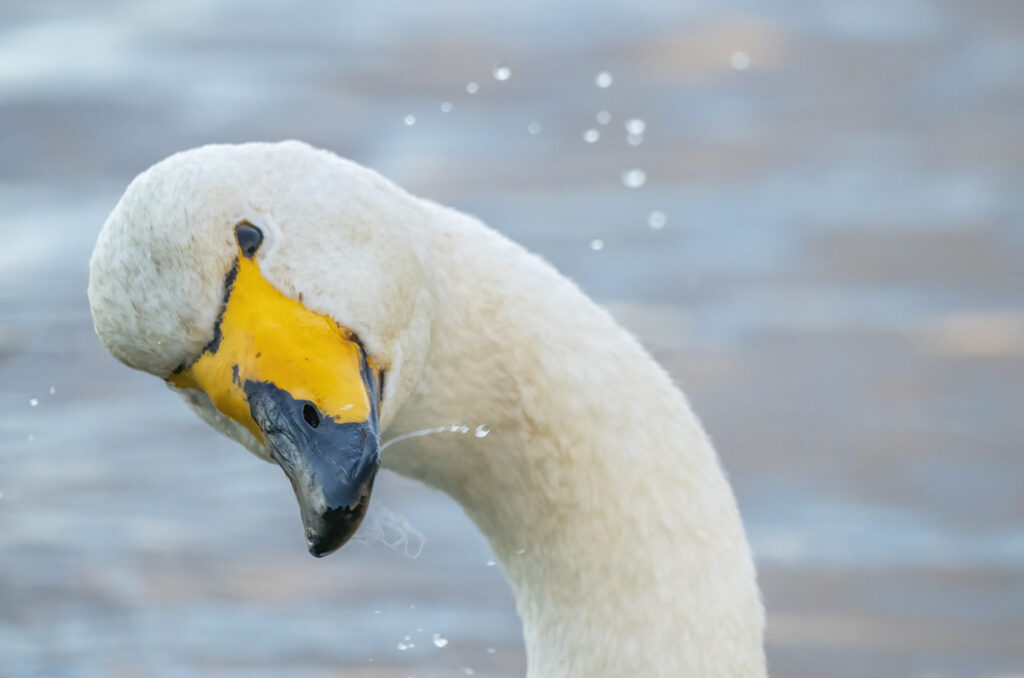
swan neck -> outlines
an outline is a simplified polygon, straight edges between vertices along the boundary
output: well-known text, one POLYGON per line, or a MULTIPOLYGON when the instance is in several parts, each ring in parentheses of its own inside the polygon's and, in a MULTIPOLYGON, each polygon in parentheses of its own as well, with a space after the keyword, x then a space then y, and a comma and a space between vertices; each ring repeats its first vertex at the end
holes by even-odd
POLYGON ((677 387, 631 335, 545 262, 469 218, 445 212, 433 254, 438 283, 431 349, 418 389, 404 409, 394 435, 447 423, 467 425, 469 433, 420 437, 394 446, 384 463, 448 492, 487 536, 512 587, 523 624, 530 678, 629 676, 764 676, 763 615, 752 560, 733 495, 709 440, 677 387), (473 434, 478 424, 490 429, 484 438, 473 434))

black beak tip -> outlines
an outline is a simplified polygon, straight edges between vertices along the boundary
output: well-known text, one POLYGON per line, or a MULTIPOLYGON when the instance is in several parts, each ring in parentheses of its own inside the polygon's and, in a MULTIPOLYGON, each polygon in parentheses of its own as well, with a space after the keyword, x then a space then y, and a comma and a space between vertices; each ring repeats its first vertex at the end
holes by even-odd
POLYGON ((316 558, 322 558, 329 554, 333 552, 333 550, 319 550, 321 546, 317 543, 310 542, 308 547, 310 554, 316 558))
POLYGON ((365 491, 356 506, 330 509, 325 512, 315 521, 315 525, 306 527, 306 536, 309 553, 315 557, 321 558, 335 551, 345 544, 355 533, 363 520, 369 503, 369 491, 365 491))
POLYGON ((312 528, 307 528, 305 532, 309 553, 316 558, 322 558, 335 550, 340 544, 334 548, 330 548, 325 540, 318 535, 317 531, 312 528))

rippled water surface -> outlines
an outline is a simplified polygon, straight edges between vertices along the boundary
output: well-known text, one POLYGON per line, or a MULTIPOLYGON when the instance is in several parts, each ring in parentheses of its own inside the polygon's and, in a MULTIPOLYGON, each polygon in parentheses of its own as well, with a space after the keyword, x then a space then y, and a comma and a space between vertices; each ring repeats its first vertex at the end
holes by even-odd
POLYGON ((88 255, 104 218, 134 174, 174 151, 213 141, 301 138, 367 164, 421 195, 468 210, 552 261, 637 333, 686 390, 716 441, 740 500, 757 555, 769 615, 768 650, 774 676, 969 677, 1024 674, 1024 11, 1019 3, 940 0, 707 1, 436 3, 109 2, 8 2, 0 5, 0 604, 0 676, 397 676, 522 676, 525 664, 514 604, 484 540, 447 497, 387 473, 379 480, 368 538, 323 561, 307 556, 294 500, 280 472, 206 429, 158 381, 115 364, 93 336, 85 293, 88 255))

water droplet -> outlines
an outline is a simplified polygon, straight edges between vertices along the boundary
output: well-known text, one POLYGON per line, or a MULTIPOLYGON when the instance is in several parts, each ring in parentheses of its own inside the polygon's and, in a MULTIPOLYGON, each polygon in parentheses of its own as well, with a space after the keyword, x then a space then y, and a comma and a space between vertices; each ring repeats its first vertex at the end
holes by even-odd
POLYGON ((496 564, 496 560, 492 559, 488 559, 486 562, 486 566, 488 567, 492 567, 496 564))
POLYGON ((736 51, 731 55, 730 62, 732 67, 736 70, 746 70, 751 64, 751 57, 746 51, 736 51))
POLYGON ((593 239, 590 244, 591 249, 595 251, 599 251, 603 249, 604 245, 604 241, 600 239, 593 239))
POLYGON ((540 124, 536 121, 531 121, 528 125, 527 129, 530 134, 535 135, 539 134, 541 129, 540 124))
POLYGON ((474 675, 475 673, 474 669, 470 667, 463 667, 462 670, 465 675, 474 675))
POLYGON ((55 386, 50 386, 48 390, 50 395, 54 395, 56 393, 56 389, 55 386))
POLYGON ((488 654, 494 654, 496 653, 496 649, 493 647, 488 647, 487 646, 486 651, 488 654))
POLYGON ((449 432, 455 433, 460 431, 460 426, 458 425, 450 425, 449 428, 449 432))
POLYGON ((643 141, 643 135, 629 134, 627 137, 627 141, 630 146, 636 146, 640 145, 643 141))
POLYGON ((406 641, 411 641, 411 637, 410 635, 406 635, 402 638, 406 641))
POLYGON ((441 111, 445 113, 450 113, 453 109, 453 104, 449 101, 443 101, 440 106, 441 111))
POLYGON ((447 646, 449 641, 445 637, 438 633, 434 633, 432 637, 432 641, 435 646, 439 648, 443 648, 447 646))
POLYGON ((629 134, 640 135, 644 134, 646 128, 646 124, 644 120, 637 118, 626 120, 625 126, 626 130, 629 134))
POLYGON ((478 425, 476 428, 474 433, 475 437, 480 438, 486 437, 490 432, 490 428, 485 425, 478 425))
POLYGON ((466 91, 470 94, 476 94, 479 90, 479 86, 476 82, 472 81, 466 85, 466 91))
POLYGON ((641 169, 635 168, 623 172, 621 176, 623 184, 627 187, 632 188, 637 188, 644 185, 646 181, 646 172, 641 169))
POLYGON ((424 632, 424 628, 423 627, 419 627, 416 629, 417 633, 422 633, 424 632))
POLYGON ((470 427, 468 426, 460 426, 459 429, 459 433, 466 434, 470 432, 470 427))
POLYGON ((3 497, 3 493, 1 491, 0 493, 0 499, 4 498, 3 497))
POLYGON ((656 209, 650 213, 648 217, 648 223, 651 229, 660 230, 667 224, 667 217, 665 213, 656 209))
POLYGON ((495 80, 500 81, 505 81, 509 79, 511 75, 511 70, 508 66, 501 64, 495 64, 492 70, 492 74, 495 80))
POLYGON ((598 141, 600 137, 600 132, 596 129, 591 128, 586 130, 583 134, 583 138, 586 143, 594 143, 598 141))
POLYGON ((606 88, 610 87, 613 81, 613 77, 611 73, 607 71, 600 71, 595 77, 595 84, 600 88, 606 88))
POLYGON ((399 641, 396 646, 399 651, 404 651, 414 646, 403 641, 399 641))
POLYGON ((405 116, 404 120, 404 124, 408 126, 414 125, 416 121, 415 115, 410 114, 405 116))
POLYGON ((515 551, 517 555, 522 555, 526 553, 526 549, 525 548, 522 548, 515 551))
POLYGON ((598 123, 602 125, 608 125, 612 119, 612 116, 608 110, 602 110, 597 113, 595 117, 598 123))
POLYGON ((36 407, 39 403, 39 402, 38 398, 32 397, 29 401, 29 405, 32 407, 36 407))
POLYGON ((374 609, 374 614, 379 615, 381 614, 381 610, 377 609, 374 609))
POLYGON ((27 438, 29 443, 34 442, 34 435, 32 434, 28 434, 27 438))

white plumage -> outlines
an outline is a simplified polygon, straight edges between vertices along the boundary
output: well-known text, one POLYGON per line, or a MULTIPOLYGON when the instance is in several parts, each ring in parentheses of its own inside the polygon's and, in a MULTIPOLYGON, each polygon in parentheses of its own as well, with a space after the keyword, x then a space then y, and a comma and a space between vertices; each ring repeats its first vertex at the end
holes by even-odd
MULTIPOLYGON (((244 217, 264 230, 266 242, 257 257, 264 276, 284 294, 358 332, 371 358, 387 372, 381 415, 383 440, 450 421, 488 425, 489 436, 426 436, 399 442, 383 452, 383 465, 437 487, 454 497, 489 539, 512 585, 523 624, 530 678, 615 678, 647 676, 719 678, 765 676, 763 614, 752 560, 734 498, 717 456, 682 394, 634 338, 550 265, 469 216, 412 196, 370 170, 298 142, 204 147, 169 157, 134 180, 104 226, 92 258, 89 294, 97 332, 108 349, 126 364, 164 378, 209 343, 235 251, 232 226, 244 217)), ((262 445, 244 428, 220 414, 200 392, 182 392, 205 421, 263 457, 262 445)))

